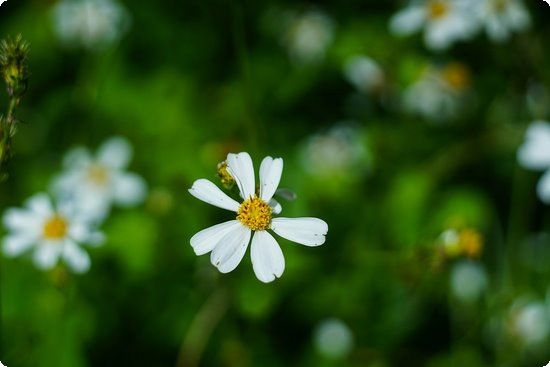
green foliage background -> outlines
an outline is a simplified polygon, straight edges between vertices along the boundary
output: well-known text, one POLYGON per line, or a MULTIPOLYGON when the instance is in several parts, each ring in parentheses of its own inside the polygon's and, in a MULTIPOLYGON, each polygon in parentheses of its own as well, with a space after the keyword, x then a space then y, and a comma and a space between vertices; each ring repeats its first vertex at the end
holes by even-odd
POLYGON ((54 35, 51 16, 52 0, 9 0, 0 7, 0 35, 22 34, 31 44, 29 89, 19 113, 23 121, 15 140, 9 180, 0 186, 1 207, 18 206, 33 193, 46 189, 53 174, 60 170, 63 153, 79 143, 94 148, 111 135, 124 135, 134 144, 135 154, 131 169, 145 177, 151 190, 146 204, 131 210, 115 210, 103 227, 109 239, 103 247, 91 250, 92 270, 78 277, 59 269, 51 273, 40 272, 25 258, 1 260, 2 343, 0 359, 10 367, 41 366, 73 367, 94 366, 175 366, 183 344, 183 365, 226 366, 543 366, 550 358, 550 346, 534 352, 487 335, 487 320, 506 312, 515 298, 528 293, 544 299, 550 280, 550 237, 534 237, 550 228, 550 210, 537 199, 535 189, 539 174, 518 167, 515 156, 528 123, 536 118, 550 118, 547 99, 530 108, 526 96, 530 81, 550 85, 548 7, 541 1, 527 1, 534 24, 532 29, 501 45, 490 43, 484 35, 439 54, 426 51, 419 36, 402 39, 388 33, 388 18, 404 4, 398 1, 326 1, 319 5, 336 23, 335 38, 323 62, 303 67, 292 65, 266 15, 273 9, 303 9, 310 5, 293 2, 157 1, 124 1, 133 21, 130 30, 117 45, 98 52, 62 47, 54 35), (227 213, 193 199, 186 191, 197 177, 215 179, 216 165, 228 151, 249 151, 257 166, 264 155, 282 156, 286 163, 281 186, 294 189, 299 199, 284 206, 286 216, 318 216, 330 224, 326 245, 311 249, 280 239, 287 267, 282 278, 265 286, 254 277, 248 254, 236 271, 222 276, 210 265, 208 256, 195 257, 188 240, 197 231, 228 218, 227 213), (362 52, 378 60, 398 91, 410 83, 426 61, 459 61, 471 68, 474 99, 451 124, 436 125, 398 111, 393 104, 358 95, 342 76, 341 67, 348 57, 362 52), (454 220, 476 229, 486 238, 482 260, 489 272, 489 288, 481 301, 465 307, 448 292, 450 261, 434 266, 437 238, 454 220), (362 140, 369 148, 369 163, 353 172, 319 178, 305 171, 299 155, 309 136, 350 118, 358 122, 362 140), (335 361, 317 352, 311 338, 319 321, 331 317, 342 319, 354 334, 354 349, 348 357, 335 361))

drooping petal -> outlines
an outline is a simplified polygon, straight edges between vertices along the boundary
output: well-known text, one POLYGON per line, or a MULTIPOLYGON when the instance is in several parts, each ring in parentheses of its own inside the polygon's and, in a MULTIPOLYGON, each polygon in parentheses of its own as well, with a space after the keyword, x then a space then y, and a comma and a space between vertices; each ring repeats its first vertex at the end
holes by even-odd
POLYGON ((537 192, 540 199, 542 201, 547 204, 550 204, 550 168, 540 179, 537 185, 537 192))
POLYGON ((260 195, 261 199, 267 202, 271 199, 277 189, 281 178, 283 167, 283 162, 282 158, 265 157, 262 162, 260 168, 260 195))
POLYGON ((36 238, 23 234, 14 234, 5 237, 3 241, 3 251, 6 256, 10 257, 14 257, 18 256, 30 248, 35 242, 36 238))
POLYGON ((131 173, 119 173, 114 176, 113 183, 113 198, 116 203, 123 206, 133 206, 143 201, 147 192, 147 186, 143 178, 138 175, 131 173))
POLYGON ((271 225, 271 229, 280 236, 289 240, 295 242, 308 246, 317 246, 322 245, 325 241, 325 236, 328 231, 328 224, 321 219, 308 217, 301 218, 273 218, 271 225))
POLYGON ((243 199, 247 199, 255 194, 255 181, 254 170, 252 160, 249 154, 245 152, 242 152, 237 154, 228 153, 227 160, 228 168, 229 172, 233 177, 238 186, 243 199))
POLYGON ((425 9, 421 6, 411 6, 402 10, 393 16, 390 21, 390 31, 395 34, 401 36, 409 35, 417 31, 421 28, 424 23, 426 19, 426 13, 425 9))
POLYGON ((33 255, 33 259, 36 266, 41 269, 52 269, 56 264, 61 253, 61 249, 62 247, 58 244, 54 244, 44 243, 38 245, 33 255))
POLYGON ((211 251, 211 263, 218 268, 219 271, 223 273, 228 273, 235 269, 241 261, 246 251, 251 235, 251 230, 243 225, 240 225, 228 233, 220 240, 218 245, 211 251))
POLYGON ((269 205, 271 208, 273 213, 277 215, 281 213, 282 212, 282 208, 281 204, 275 199, 273 198, 269 201, 269 205))
POLYGON ((190 194, 202 201, 221 208, 232 211, 237 212, 239 207, 239 203, 237 202, 222 191, 215 184, 210 181, 206 179, 199 179, 194 182, 191 189, 187 190, 191 193, 190 194))
POLYGON ((550 123, 543 121, 536 121, 529 126, 526 132, 525 141, 518 151, 517 156, 520 165, 526 168, 538 170, 550 168, 550 123))
POLYGON ((79 246, 72 240, 67 240, 63 247, 62 256, 65 261, 70 268, 76 273, 84 273, 89 270, 91 263, 88 253, 79 246))
POLYGON ((126 168, 131 160, 133 154, 133 150, 128 140, 122 137, 112 137, 104 142, 99 148, 97 154, 97 159, 102 165, 118 170, 126 168))
POLYGON ((258 279, 263 282, 266 283, 270 282, 281 276, 285 268, 285 260, 281 248, 273 236, 266 231, 255 231, 251 244, 251 258, 254 271, 258 279))
POLYGON ((209 227, 195 234, 190 240, 191 246, 193 247, 195 254, 200 256, 209 252, 213 250, 223 237, 228 233, 232 231, 242 225, 236 220, 233 220, 226 222, 209 227))

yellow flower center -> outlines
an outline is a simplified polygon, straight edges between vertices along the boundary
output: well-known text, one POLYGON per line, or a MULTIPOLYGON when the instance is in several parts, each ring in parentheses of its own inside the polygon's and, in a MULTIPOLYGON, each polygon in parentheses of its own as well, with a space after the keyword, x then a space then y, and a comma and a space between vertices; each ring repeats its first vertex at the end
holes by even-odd
POLYGON ((234 179, 229 172, 227 168, 227 163, 228 162, 224 161, 218 164, 217 169, 217 173, 223 186, 227 188, 228 188, 232 187, 235 182, 234 179))
POLYGON ((459 63, 451 63, 445 67, 442 71, 442 75, 444 79, 450 87, 456 90, 461 91, 467 88, 470 84, 470 73, 466 67, 459 63))
POLYGON ((43 230, 43 235, 45 239, 55 240, 63 238, 67 233, 68 228, 68 224, 66 220, 62 217, 58 215, 54 215, 54 216, 47 220, 44 225, 43 230))
POLYGON ((103 166, 101 165, 95 164, 90 167, 89 168, 87 173, 88 175, 88 179, 95 184, 99 186, 104 186, 107 182, 109 177, 109 173, 107 169, 103 166))
POLYGON ((495 0, 493 3, 494 10, 499 13, 504 12, 502 11, 506 10, 508 1, 506 0, 495 0))
POLYGON ((254 196, 245 200, 240 206, 237 213, 237 219, 246 226, 255 231, 268 229, 270 225, 272 217, 272 210, 270 206, 260 198, 254 196))
POLYGON ((437 19, 441 18, 447 14, 449 10, 449 6, 445 1, 435 0, 434 1, 430 1, 428 4, 428 17, 431 19, 437 19))

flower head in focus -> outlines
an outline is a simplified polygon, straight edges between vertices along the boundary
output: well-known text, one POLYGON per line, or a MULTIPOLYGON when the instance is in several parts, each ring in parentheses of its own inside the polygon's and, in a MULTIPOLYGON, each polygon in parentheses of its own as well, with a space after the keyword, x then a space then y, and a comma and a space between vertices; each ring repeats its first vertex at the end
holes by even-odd
POLYGON ((129 16, 125 8, 115 0, 62 0, 53 8, 53 15, 55 30, 60 40, 69 45, 80 45, 89 49, 95 49, 107 46, 118 41, 128 28, 129 24, 129 16))
POLYGON ((71 150, 64 159, 64 171, 53 181, 53 191, 59 198, 69 198, 77 202, 83 211, 99 221, 107 216, 113 204, 128 207, 136 205, 144 200, 147 192, 146 182, 138 175, 126 171, 133 153, 132 147, 127 140, 121 137, 114 137, 105 141, 99 148, 94 157, 87 149, 82 147, 71 150))
POLYGON ((550 204, 550 123, 546 121, 534 121, 527 129, 524 142, 517 152, 517 158, 520 165, 525 168, 535 170, 546 171, 540 179, 537 186, 537 192, 540 200, 547 204, 550 204))
POLYGON ((320 61, 324 58, 327 49, 334 37, 334 24, 331 18, 323 12, 319 10, 310 10, 302 14, 290 14, 286 16, 286 28, 282 42, 287 49, 291 60, 299 64, 307 64, 320 61))
POLYGON ((90 267, 90 259, 88 253, 80 246, 84 244, 97 246, 103 242, 103 234, 96 230, 90 219, 86 214, 79 211, 72 201, 62 201, 55 203, 45 194, 37 194, 29 199, 25 204, 24 208, 12 208, 5 211, 3 218, 4 225, 9 232, 3 240, 3 251, 6 256, 15 257, 33 249, 32 257, 37 267, 41 269, 53 269, 61 258, 73 272, 80 273, 86 272, 90 267))
POLYGON ((395 14, 390 21, 390 30, 395 34, 401 36, 406 36, 415 33, 424 27, 424 41, 427 47, 433 50, 443 50, 451 46, 454 42, 467 39, 474 35, 477 29, 477 22, 471 12, 472 5, 476 3, 469 0, 424 0, 422 1, 411 1, 409 6, 395 14))
POLYGON ((317 218, 273 218, 274 212, 270 203, 281 179, 283 164, 282 158, 265 157, 260 166, 259 176, 260 180, 259 191, 256 190, 254 169, 251 157, 248 153, 243 152, 236 154, 227 154, 227 169, 237 185, 242 201, 238 202, 223 192, 213 183, 206 179, 200 179, 195 181, 189 191, 196 198, 210 204, 236 213, 235 219, 204 229, 193 236, 190 241, 196 254, 201 255, 211 252, 210 261, 222 273, 229 273, 238 266, 246 252, 249 242, 251 242, 251 256, 253 268, 257 278, 263 282, 270 282, 282 275, 285 267, 285 261, 280 247, 268 230, 271 230, 286 239, 308 246, 318 246, 324 243, 328 227, 327 223, 317 218))
POLYGON ((489 38, 495 42, 502 42, 507 40, 513 32, 518 32, 528 28, 531 22, 529 13, 521 0, 484 0, 477 3, 479 16, 489 38))

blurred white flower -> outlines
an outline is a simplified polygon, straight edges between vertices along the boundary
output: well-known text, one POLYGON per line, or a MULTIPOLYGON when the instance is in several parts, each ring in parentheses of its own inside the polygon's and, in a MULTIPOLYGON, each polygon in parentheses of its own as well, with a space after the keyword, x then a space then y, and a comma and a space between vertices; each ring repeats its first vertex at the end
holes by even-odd
POLYGON ((476 20, 472 13, 472 7, 477 0, 424 0, 422 1, 412 0, 408 7, 400 11, 391 18, 390 23, 390 28, 391 32, 399 36, 406 36, 415 33, 424 27, 424 41, 427 47, 434 50, 442 50, 447 48, 457 41, 467 39, 473 36, 478 29, 478 25, 476 20))
POLYGON ((517 158, 520 165, 528 169, 546 171, 540 179, 537 186, 537 192, 540 199, 546 204, 550 204, 550 123, 546 121, 536 121, 531 123, 526 132, 525 140, 521 147, 518 149, 517 158))
POLYGON ((521 0, 483 0, 478 3, 478 11, 480 19, 490 39, 496 42, 501 42, 507 40, 512 32, 522 31, 530 26, 530 17, 528 12, 521 0))
POLYGON ((411 112, 418 114, 430 120, 443 120, 455 117, 470 84, 470 75, 468 69, 462 64, 453 62, 441 67, 430 66, 424 71, 416 82, 405 90, 403 95, 404 107, 411 112))
POLYGON ((139 176, 126 171, 133 153, 132 147, 127 140, 121 137, 114 137, 105 141, 99 148, 94 158, 86 148, 80 147, 69 151, 64 159, 64 170, 59 176, 55 178, 52 187, 54 193, 61 198, 70 198, 79 204, 81 210, 99 221, 103 220, 108 214, 113 204, 126 207, 134 206, 143 201, 147 192, 146 182, 139 176))
POLYGON ((476 301, 483 293, 487 287, 488 283, 488 278, 484 267, 478 263, 470 261, 461 261, 454 265, 451 272, 450 283, 452 293, 460 300, 466 303, 470 303, 476 301))
POLYGON ((289 14, 286 23, 286 30, 282 41, 288 51, 291 60, 299 64, 306 64, 319 61, 323 59, 327 49, 334 37, 334 25, 332 19, 327 15, 319 10, 310 10, 302 14, 289 14))
POLYGON ((368 154, 367 150, 361 139, 361 131, 353 127, 353 123, 349 122, 342 122, 337 124, 327 132, 316 134, 310 137, 304 146, 301 153, 301 159, 303 167, 311 174, 315 176, 324 177, 340 173, 356 173, 363 167, 368 154))
POLYGON ((530 346, 537 345, 547 340, 548 336, 550 336, 550 317, 545 303, 537 301, 525 302, 522 299, 513 305, 511 313, 512 319, 512 333, 519 338, 523 344, 530 346))
POLYGON ((339 319, 331 318, 323 321, 318 325, 314 333, 314 344, 319 353, 328 358, 339 359, 346 357, 350 353, 353 348, 353 335, 348 326, 339 319))
POLYGON ((345 63, 343 72, 346 79, 357 89, 362 92, 370 92, 382 86, 384 82, 384 72, 377 62, 366 56, 353 56, 345 63))
POLYGON ((119 40, 129 27, 129 15, 126 10, 121 4, 114 0, 61 0, 55 6, 53 10, 54 27, 59 39, 63 42, 69 45, 80 45, 90 49, 103 47, 114 43, 119 40))
POLYGON ((285 267, 285 261, 280 247, 277 242, 267 230, 270 229, 283 238, 308 246, 318 246, 324 243, 328 227, 327 223, 317 218, 272 218, 273 210, 269 204, 278 186, 282 174, 283 164, 282 158, 265 157, 261 164, 259 174, 260 181, 258 194, 256 190, 254 169, 250 155, 246 152, 227 155, 227 168, 239 188, 240 195, 243 200, 240 204, 222 191, 213 183, 206 179, 196 180, 189 191, 196 198, 212 205, 238 213, 235 219, 207 228, 194 235, 190 241, 196 254, 201 255, 211 252, 210 262, 222 273, 228 273, 236 268, 244 256, 251 238, 251 256, 253 268, 257 278, 263 282, 270 282, 282 275, 285 267))
POLYGON ((33 249, 33 259, 36 266, 41 269, 52 269, 61 258, 74 272, 81 273, 86 272, 90 267, 90 258, 86 251, 82 249, 81 245, 86 244, 96 246, 103 242, 103 234, 95 229, 86 213, 81 212, 69 201, 60 201, 54 205, 49 197, 45 194, 37 194, 27 201, 24 208, 9 208, 4 214, 3 219, 4 225, 9 232, 3 240, 3 251, 6 256, 15 257, 33 249))

